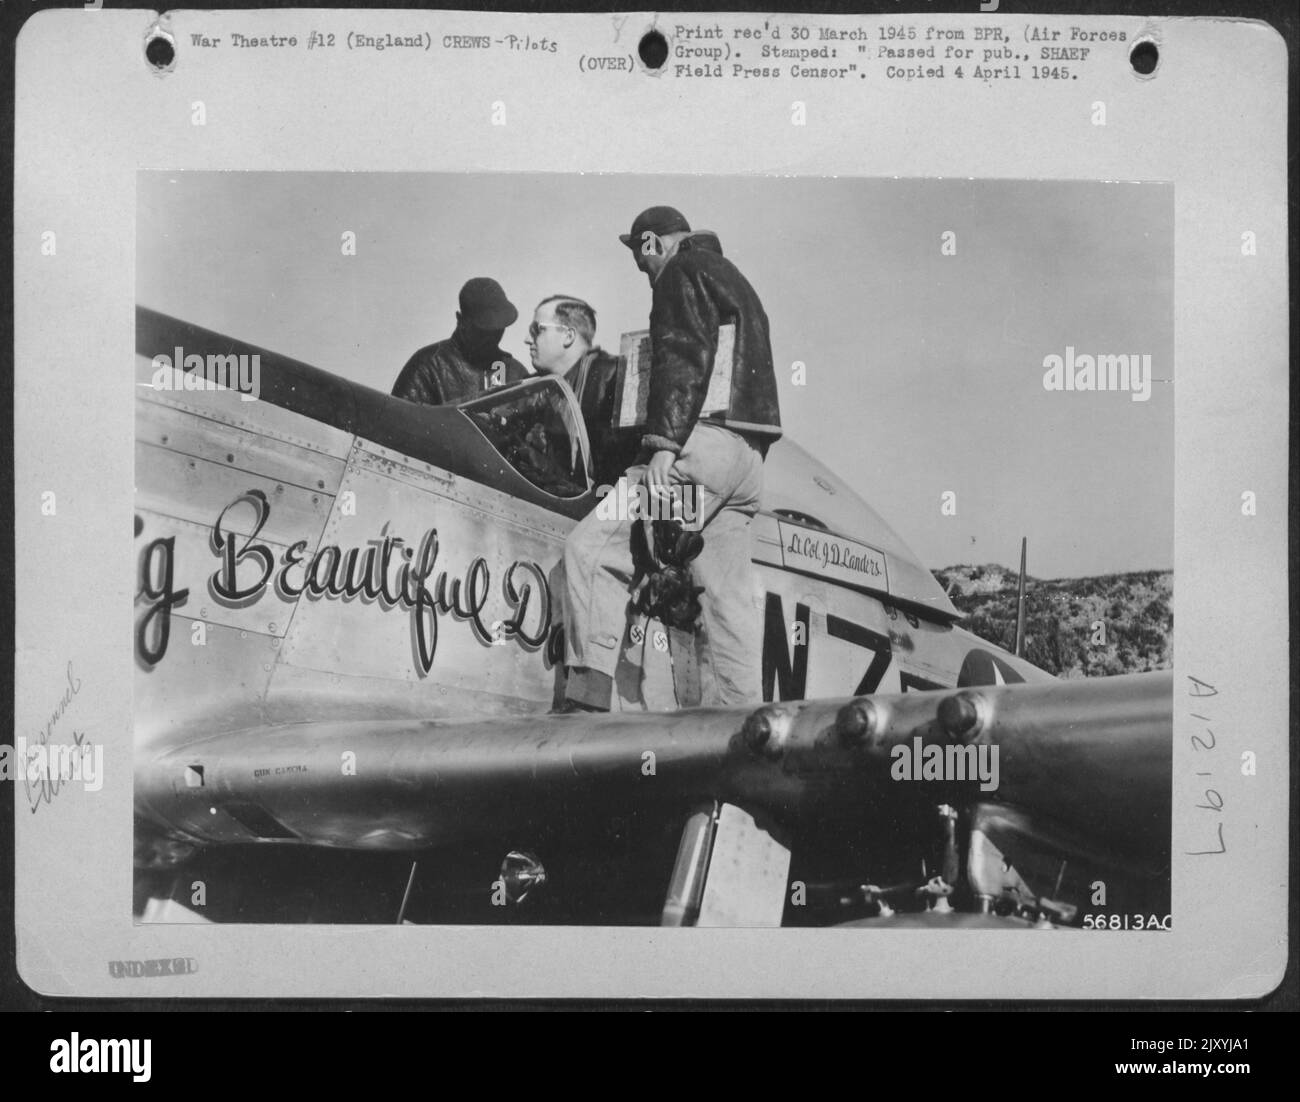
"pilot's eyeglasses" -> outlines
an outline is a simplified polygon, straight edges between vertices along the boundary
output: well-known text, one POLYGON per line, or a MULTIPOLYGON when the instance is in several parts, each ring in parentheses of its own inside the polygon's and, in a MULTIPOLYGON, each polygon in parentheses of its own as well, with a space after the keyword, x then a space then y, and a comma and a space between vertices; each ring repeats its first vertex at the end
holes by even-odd
POLYGON ((563 329, 568 329, 572 327, 555 323, 538 323, 534 321, 530 325, 528 329, 528 334, 530 338, 535 340, 539 335, 541 330, 546 328, 563 329))

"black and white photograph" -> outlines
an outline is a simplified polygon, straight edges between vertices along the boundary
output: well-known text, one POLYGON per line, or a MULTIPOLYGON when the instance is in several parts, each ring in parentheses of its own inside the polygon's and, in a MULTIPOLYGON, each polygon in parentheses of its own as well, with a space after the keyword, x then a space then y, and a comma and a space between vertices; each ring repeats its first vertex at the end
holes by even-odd
MULTIPOLYGON (((115 9, 42 10, 24 21, 14 49, 14 740, 0 749, 4 797, 14 799, 14 968, 37 1009, 63 1000, 405 1003, 789 1003, 919 1005, 1267 1000, 1288 967, 1292 785, 1288 420, 1287 34, 1256 18, 998 10, 792 13, 115 9)), ((1148 1029, 1105 1058, 1145 1061, 1148 1029)))
POLYGON ((1173 480, 1172 187, 1147 183, 617 176, 146 172, 138 180, 135 671, 136 912, 141 922, 585 924, 1169 929, 1173 480))

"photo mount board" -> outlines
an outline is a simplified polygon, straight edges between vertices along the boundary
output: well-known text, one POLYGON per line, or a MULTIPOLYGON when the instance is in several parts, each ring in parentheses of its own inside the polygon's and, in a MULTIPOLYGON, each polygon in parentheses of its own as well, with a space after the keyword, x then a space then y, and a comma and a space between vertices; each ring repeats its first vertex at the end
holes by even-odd
POLYGON ((470 13, 62 11, 33 15, 17 40, 15 160, 15 732, 82 739, 103 747, 102 788, 15 789, 17 970, 41 994, 121 997, 442 995, 985 998, 1250 998, 1268 992, 1286 963, 1288 642, 1285 622, 1287 465, 1286 44, 1266 23, 1205 19, 926 13, 892 16, 573 16, 470 13), (1058 932, 1076 943, 958 930, 916 935, 886 930, 693 930, 599 927, 306 927, 137 924, 132 917, 134 627, 129 593, 139 565, 125 525, 134 497, 133 432, 137 192, 140 172, 647 173, 668 175, 1150 181, 1174 187, 1175 608, 1172 929, 1058 932), (880 27, 969 29, 1003 27, 1008 49, 1038 52, 1033 27, 1059 32, 1088 55, 1037 63, 1067 76, 888 78, 885 58, 804 67, 860 69, 833 77, 756 76, 733 32, 721 76, 691 74, 718 64, 701 30, 767 32, 777 24, 791 41, 821 42, 820 28, 880 36, 880 27), (657 26, 689 72, 644 73, 635 42, 657 26), (144 61, 143 42, 159 28, 176 42, 175 66, 159 74, 144 61), (1151 75, 1134 73, 1129 52, 1142 39, 1156 44, 1161 62, 1151 75), (367 45, 355 35, 420 37, 419 56, 367 45), (234 46, 235 37, 295 37, 296 46, 234 46), (601 135, 601 142, 554 142, 555 131, 601 135), (447 43, 485 37, 492 47, 465 51, 447 43), (128 964, 184 959, 183 971, 128 964))

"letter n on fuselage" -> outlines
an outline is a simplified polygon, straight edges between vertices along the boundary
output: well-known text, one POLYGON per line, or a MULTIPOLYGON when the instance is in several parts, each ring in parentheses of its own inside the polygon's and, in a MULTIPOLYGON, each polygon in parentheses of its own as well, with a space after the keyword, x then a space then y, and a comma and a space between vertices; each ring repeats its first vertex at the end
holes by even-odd
POLYGON ((802 626, 801 638, 806 642, 794 644, 791 656, 791 631, 785 620, 782 598, 779 594, 768 593, 766 597, 765 620, 762 656, 762 683, 764 700, 801 700, 806 698, 810 608, 802 603, 796 604, 795 621, 802 626), (780 695, 773 696, 774 688, 780 695))

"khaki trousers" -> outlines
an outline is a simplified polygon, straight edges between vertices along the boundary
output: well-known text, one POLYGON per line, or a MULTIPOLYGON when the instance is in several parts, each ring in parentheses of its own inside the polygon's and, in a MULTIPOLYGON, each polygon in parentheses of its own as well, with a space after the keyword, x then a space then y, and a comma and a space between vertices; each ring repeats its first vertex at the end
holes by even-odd
MULTIPOLYGON (((672 481, 684 488, 685 500, 697 502, 704 541, 703 551, 690 565, 695 584, 702 586, 699 662, 703 706, 761 703, 762 618, 756 605, 750 526, 762 493, 762 458, 756 447, 743 437, 717 424, 698 422, 672 469, 672 481)), ((601 518, 599 508, 583 519, 567 538, 564 553, 564 602, 566 666, 586 667, 614 677, 627 623, 635 568, 631 540, 636 517, 601 518)), ((637 465, 626 472, 629 487, 640 484, 646 467, 637 465)))

